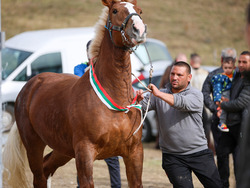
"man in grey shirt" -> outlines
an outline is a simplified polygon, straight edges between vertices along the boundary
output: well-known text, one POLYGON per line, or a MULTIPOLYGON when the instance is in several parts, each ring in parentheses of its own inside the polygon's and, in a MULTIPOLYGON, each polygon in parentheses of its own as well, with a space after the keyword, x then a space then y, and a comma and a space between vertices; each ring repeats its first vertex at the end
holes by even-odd
MULTIPOLYGON (((190 86, 190 81, 192 77, 190 66, 184 62, 175 62, 171 70, 170 77, 170 82, 165 89, 159 90, 155 85, 151 84, 149 86, 152 91, 153 95, 149 106, 149 110, 154 110, 156 111, 159 124, 159 144, 163 154, 162 161, 162 166, 174 187, 181 188, 189 188, 193 187, 191 172, 193 171, 203 185, 208 188, 218 188, 222 187, 218 171, 215 164, 212 152, 208 148, 202 122, 203 96, 200 91, 190 86)), ((148 95, 144 97, 141 90, 137 92, 139 101, 140 101, 144 110, 146 108, 149 97, 148 95)))

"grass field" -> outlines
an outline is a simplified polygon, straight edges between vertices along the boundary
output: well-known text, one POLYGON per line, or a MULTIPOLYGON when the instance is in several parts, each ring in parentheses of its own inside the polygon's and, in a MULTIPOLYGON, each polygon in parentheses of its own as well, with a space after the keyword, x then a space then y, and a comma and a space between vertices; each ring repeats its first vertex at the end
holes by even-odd
MULTIPOLYGON (((230 47, 234 47, 239 53, 248 48, 244 39, 245 21, 245 10, 248 0, 211 0, 207 1, 201 0, 138 0, 138 4, 143 10, 143 17, 144 21, 148 26, 148 36, 162 40, 168 47, 173 57, 182 52, 189 56, 189 53, 196 52, 201 55, 204 64, 219 65, 221 48, 230 47)), ((74 0, 70 1, 66 0, 2 0, 2 30, 6 32, 7 39, 21 32, 32 30, 55 28, 93 26, 98 19, 103 6, 100 0, 74 0)))

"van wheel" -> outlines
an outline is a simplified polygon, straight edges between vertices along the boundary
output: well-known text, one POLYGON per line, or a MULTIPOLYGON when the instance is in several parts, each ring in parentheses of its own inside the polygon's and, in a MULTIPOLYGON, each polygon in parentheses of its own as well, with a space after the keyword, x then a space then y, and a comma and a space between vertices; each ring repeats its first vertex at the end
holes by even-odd
POLYGON ((152 139, 152 133, 150 124, 148 120, 146 118, 143 124, 142 133, 142 142, 150 142, 152 139))
POLYGON ((3 125, 2 132, 6 132, 10 131, 10 130, 13 125, 15 121, 14 108, 14 106, 6 103, 7 104, 4 104, 2 109, 3 109, 2 115, 2 119, 3 125))

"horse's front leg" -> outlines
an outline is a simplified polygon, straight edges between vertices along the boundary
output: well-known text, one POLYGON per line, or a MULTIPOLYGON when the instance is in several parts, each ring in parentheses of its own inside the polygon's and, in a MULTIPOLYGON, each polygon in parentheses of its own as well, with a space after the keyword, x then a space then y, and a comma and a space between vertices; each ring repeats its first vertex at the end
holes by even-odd
POLYGON ((86 143, 79 143, 75 148, 75 156, 77 171, 78 178, 79 180, 80 188, 94 188, 93 175, 93 171, 94 153, 93 147, 90 147, 91 144, 84 142, 86 143))
POLYGON ((142 188, 142 178, 143 160, 143 147, 141 142, 136 148, 135 146, 133 150, 127 157, 123 157, 126 168, 126 173, 128 181, 129 187, 132 188, 142 188))

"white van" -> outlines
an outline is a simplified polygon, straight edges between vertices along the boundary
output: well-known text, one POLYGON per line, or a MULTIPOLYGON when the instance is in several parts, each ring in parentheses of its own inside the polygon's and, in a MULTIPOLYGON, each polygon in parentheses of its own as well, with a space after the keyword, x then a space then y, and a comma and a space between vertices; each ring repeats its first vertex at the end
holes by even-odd
MULTIPOLYGON (((94 37, 94 28, 90 27, 84 28, 76 28, 56 29, 35 31, 25 32, 17 35, 5 42, 5 46, 2 50, 2 89, 1 87, 2 95, 3 117, 3 131, 8 131, 14 122, 15 121, 14 114, 14 105, 17 95, 28 79, 37 74, 44 72, 69 73, 73 73, 74 66, 82 62, 87 61, 86 48, 86 43, 94 37)), ((155 69, 164 69, 173 61, 164 43, 161 42, 155 39, 147 39, 146 45, 155 69)), ((149 70, 150 68, 149 58, 144 45, 140 45, 134 53, 131 54, 132 70, 134 74, 139 75, 141 70, 149 70)))

